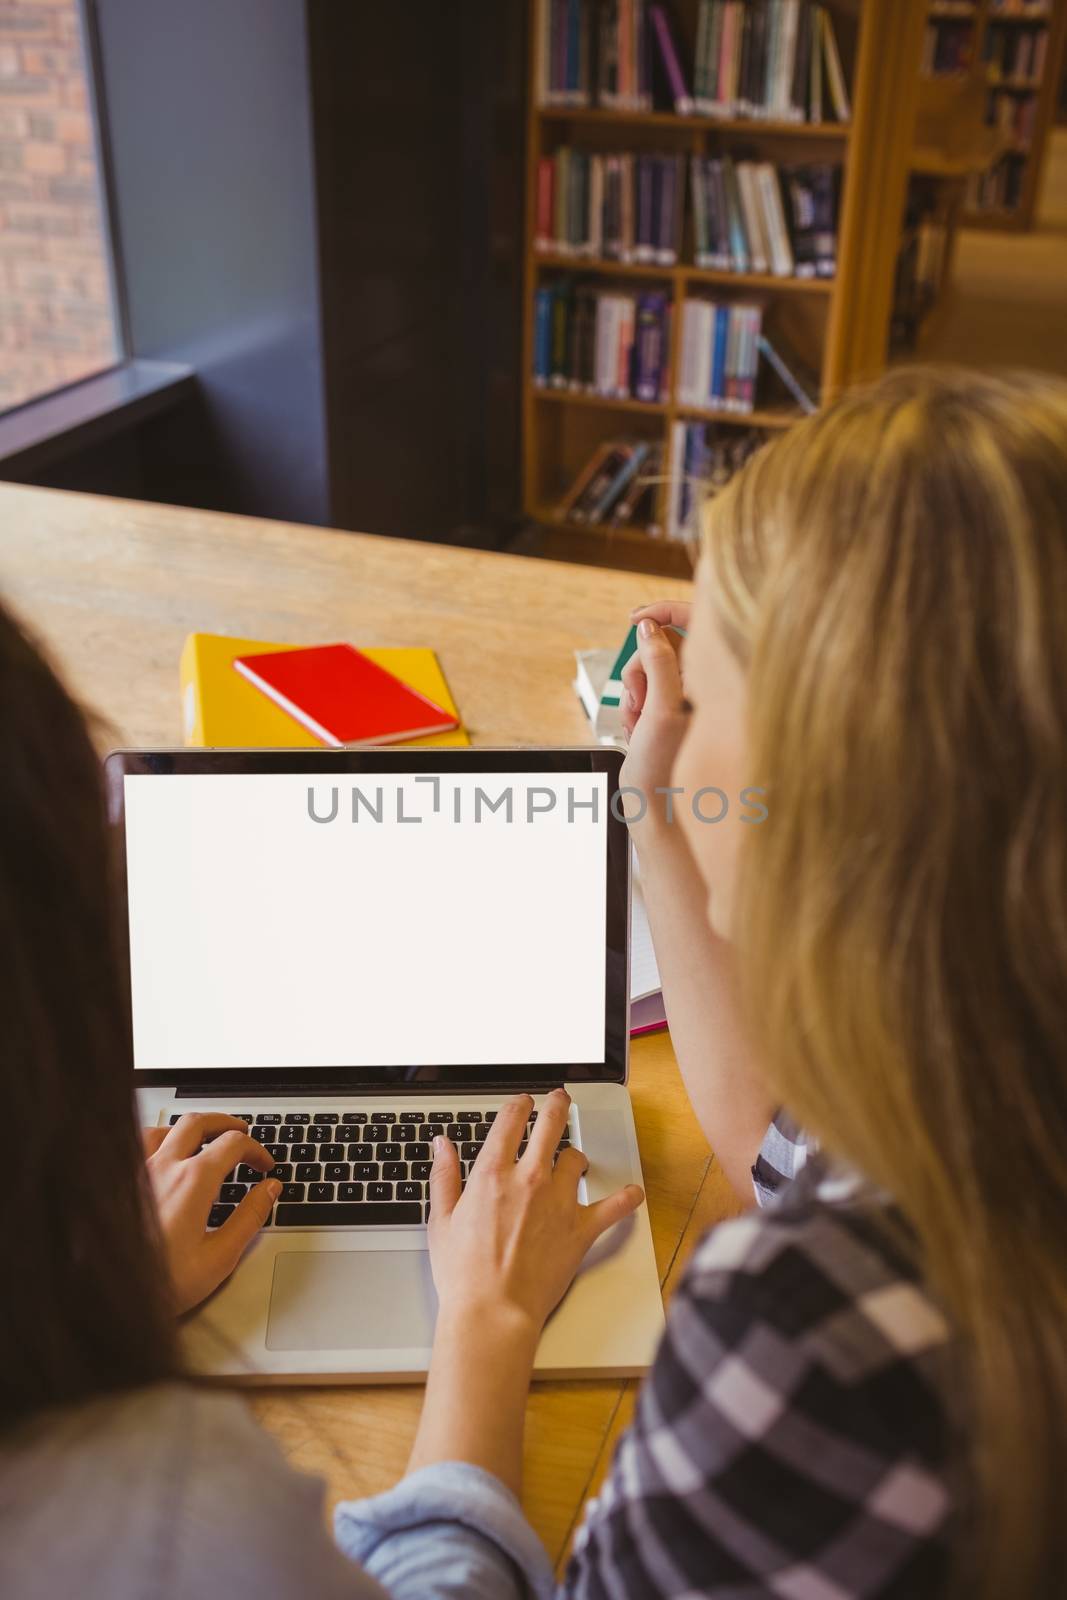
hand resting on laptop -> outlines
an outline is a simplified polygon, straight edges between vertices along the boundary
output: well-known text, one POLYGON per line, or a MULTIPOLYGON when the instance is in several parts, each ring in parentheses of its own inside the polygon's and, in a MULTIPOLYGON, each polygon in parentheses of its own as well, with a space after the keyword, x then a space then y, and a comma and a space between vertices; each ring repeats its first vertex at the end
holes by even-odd
POLYGON ((273 1167, 274 1159, 261 1144, 249 1136, 247 1124, 224 1114, 189 1113, 169 1128, 144 1129, 143 1134, 149 1175, 177 1313, 188 1311, 208 1297, 233 1271, 281 1192, 281 1184, 271 1177, 254 1184, 222 1226, 208 1232, 208 1216, 227 1175, 241 1162, 265 1173, 273 1167))

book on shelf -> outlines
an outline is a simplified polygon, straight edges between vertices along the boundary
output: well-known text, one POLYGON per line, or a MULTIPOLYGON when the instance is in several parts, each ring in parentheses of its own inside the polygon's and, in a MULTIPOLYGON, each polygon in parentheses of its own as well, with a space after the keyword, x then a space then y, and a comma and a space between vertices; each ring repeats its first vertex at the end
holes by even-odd
POLYGON ((699 510, 704 499, 721 489, 766 439, 766 434, 757 428, 739 432, 735 429, 720 429, 711 423, 675 421, 671 429, 665 533, 669 540, 693 542, 699 538, 699 510))
POLYGON ((654 441, 649 447, 638 472, 633 475, 621 494, 607 510, 607 521, 609 526, 617 528, 628 527, 641 529, 653 537, 660 534, 658 511, 658 488, 663 469, 663 451, 660 443, 654 441))
POLYGON ((676 387, 676 403, 687 408, 743 414, 754 410, 761 357, 801 412, 810 414, 819 408, 820 380, 780 333, 773 342, 763 333, 763 306, 758 303, 717 302, 702 298, 690 298, 683 304, 678 383, 676 387))
POLYGON ((648 111, 658 104, 686 115, 693 110, 690 82, 673 19, 661 0, 541 0, 537 44, 537 79, 540 105, 548 107, 584 107, 595 105, 611 110, 648 111))
POLYGON ((832 21, 825 7, 802 0, 770 0, 764 4, 752 4, 747 0, 702 0, 698 14, 694 75, 696 109, 709 117, 820 123, 824 118, 824 74, 831 87, 835 115, 844 122, 850 116, 849 101, 832 21))
POLYGON ((999 26, 992 18, 983 43, 983 57, 991 83, 1008 82, 1015 86, 1033 87, 1035 93, 1039 88, 1046 64, 1049 38, 1048 28, 1021 29, 999 26))
POLYGON ((627 525, 632 520, 634 508, 642 501, 647 482, 644 476, 656 447, 647 440, 631 439, 613 439, 599 446, 558 505, 556 515, 562 520, 580 523, 627 525))
POLYGON ((615 399, 630 399, 656 403, 662 401, 669 350, 670 298, 663 290, 637 293, 577 283, 569 275, 537 289, 534 314, 534 381, 537 385, 615 399))
POLYGON ((830 11, 813 0, 700 0, 692 58, 669 6, 659 0, 541 0, 537 38, 537 95, 542 107, 597 107, 614 111, 646 112, 656 107, 684 115, 794 122, 821 122, 829 107, 839 121, 850 117, 849 95, 830 11))
POLYGON ((634 0, 628 5, 619 2, 598 5, 596 31, 597 58, 590 75, 591 102, 607 109, 626 111, 649 111, 653 106, 650 40, 647 29, 645 0, 634 0))
POLYGON ((762 331, 757 340, 758 351, 802 413, 811 415, 818 410, 821 386, 818 375, 799 355, 781 334, 776 334, 774 343, 762 331))
POLYGON ((817 6, 825 63, 827 83, 835 117, 843 122, 851 119, 851 107, 842 64, 829 11, 823 6, 817 6))
POLYGON ((1025 151, 1009 151, 1002 154, 990 168, 983 172, 970 174, 967 189, 967 205, 976 212, 1011 213, 1021 205, 1025 178, 1026 156, 1025 151))
POLYGON ((702 298, 690 298, 683 304, 676 400, 679 405, 695 409, 743 414, 754 409, 759 354, 758 341, 762 324, 763 305, 757 303, 717 302, 702 298))
POLYGON ((920 70, 926 76, 942 76, 966 72, 971 63, 974 38, 973 22, 937 17, 929 22, 925 30, 920 70))
POLYGON ((679 258, 684 197, 684 158, 678 154, 616 153, 585 152, 561 145, 552 156, 543 156, 538 163, 535 250, 624 263, 673 266, 679 258))
POLYGON ((838 169, 827 163, 776 168, 769 162, 733 161, 728 157, 705 158, 694 155, 690 160, 690 195, 692 208, 695 263, 698 267, 742 273, 767 273, 782 277, 830 277, 836 269, 838 169))
POLYGON ((1025 152, 1033 138, 1036 126, 1038 104, 1037 95, 1023 95, 994 91, 989 96, 986 119, 987 124, 997 129, 1002 141, 1011 145, 1016 152, 1025 152))
POLYGON ((826 163, 815 163, 788 167, 782 171, 793 228, 793 245, 797 276, 834 277, 836 272, 838 212, 841 186, 841 167, 826 163))
POLYGON ((665 80, 663 99, 669 102, 677 115, 691 115, 694 110, 691 81, 683 67, 678 45, 677 35, 665 5, 661 3, 651 3, 648 8, 648 26, 656 47, 651 54, 653 70, 653 94, 655 100, 656 68, 660 69, 665 80))

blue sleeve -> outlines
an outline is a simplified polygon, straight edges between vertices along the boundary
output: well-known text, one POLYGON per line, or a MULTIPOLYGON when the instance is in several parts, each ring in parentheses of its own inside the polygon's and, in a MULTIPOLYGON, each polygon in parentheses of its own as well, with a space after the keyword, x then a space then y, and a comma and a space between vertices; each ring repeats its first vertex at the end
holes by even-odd
POLYGON ((543 1600, 552 1600, 556 1590, 551 1562, 542 1544, 526 1520, 515 1496, 492 1475, 466 1463, 432 1465, 415 1473, 388 1492, 370 1499, 341 1503, 335 1512, 335 1537, 339 1548, 386 1588, 392 1600, 543 1600))

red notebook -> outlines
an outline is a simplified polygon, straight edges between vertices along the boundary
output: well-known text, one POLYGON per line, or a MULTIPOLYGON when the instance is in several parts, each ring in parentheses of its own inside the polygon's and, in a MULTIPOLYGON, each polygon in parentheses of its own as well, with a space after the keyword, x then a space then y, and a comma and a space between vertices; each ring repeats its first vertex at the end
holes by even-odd
POLYGON ((449 730, 458 726, 456 717, 410 687, 347 643, 236 657, 234 668, 322 742, 333 747, 386 744, 449 730))

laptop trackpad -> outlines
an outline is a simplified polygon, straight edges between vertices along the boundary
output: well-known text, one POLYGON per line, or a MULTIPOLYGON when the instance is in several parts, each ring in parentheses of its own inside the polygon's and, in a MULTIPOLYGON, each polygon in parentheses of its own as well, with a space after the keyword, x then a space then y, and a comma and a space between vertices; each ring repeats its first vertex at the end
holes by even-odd
POLYGON ((272 1350, 367 1349, 428 1347, 432 1341, 436 1303, 427 1251, 419 1249, 403 1251, 284 1251, 276 1257, 265 1344, 272 1350))

